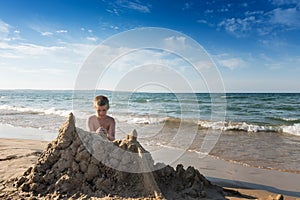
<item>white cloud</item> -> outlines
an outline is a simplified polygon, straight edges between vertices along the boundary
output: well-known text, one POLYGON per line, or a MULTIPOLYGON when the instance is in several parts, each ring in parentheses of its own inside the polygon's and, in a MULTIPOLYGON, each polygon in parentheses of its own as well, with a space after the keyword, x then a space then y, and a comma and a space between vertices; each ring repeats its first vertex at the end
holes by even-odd
POLYGON ((197 20, 198 23, 207 24, 207 20, 197 20))
POLYGON ((225 29, 227 33, 231 34, 238 38, 251 36, 251 34, 266 35, 274 33, 275 35, 278 30, 283 31, 287 31, 293 29, 300 29, 300 8, 299 10, 300 3, 299 1, 289 0, 274 0, 270 3, 278 7, 274 9, 267 12, 261 10, 257 10, 245 11, 244 16, 224 19, 218 23, 218 29, 225 29), (284 5, 288 5, 288 7, 283 7, 284 5))
POLYGON ((222 21, 218 24, 218 27, 224 27, 227 32, 238 37, 245 37, 249 35, 252 31, 253 24, 257 23, 256 22, 256 18, 253 16, 249 16, 245 18, 234 18, 226 19, 222 21))
MULTIPOLYGON (((64 88, 72 88, 77 75, 78 70, 84 62, 87 57, 96 46, 96 45, 87 44, 86 40, 82 43, 74 43, 62 42, 62 40, 56 40, 52 43, 45 45, 40 44, 39 40, 31 41, 27 38, 23 40, 20 36, 21 31, 14 28, 10 25, 1 20, 0 21, 0 75, 1 77, 0 88, 64 88)), ((40 37, 45 36, 53 36, 69 32, 63 29, 51 28, 43 26, 39 26, 29 25, 30 28, 40 34, 40 37)), ((98 38, 89 38, 94 41, 98 38)), ((22 31, 23 34, 26 33, 22 31)))
POLYGON ((69 88, 73 86, 77 71, 84 62, 84 61, 90 53, 95 47, 95 45, 91 45, 71 43, 60 43, 60 45, 49 46, 45 46, 28 43, 10 44, 4 42, 0 42, 0 69, 1 79, 0 88, 9 88, 7 87, 22 88, 26 87, 29 88, 69 88), (40 83, 40 80, 45 80, 41 85, 35 83, 40 83), (19 77, 23 77, 23 79, 17 78, 19 77))
POLYGON ((186 39, 185 37, 181 36, 170 36, 172 37, 165 38, 165 41, 173 43, 173 42, 177 42, 175 43, 179 42, 184 44, 186 39))
POLYGON ((54 34, 51 32, 41 32, 41 35, 44 36, 50 36, 54 34))
POLYGON ((0 19, 0 40, 2 40, 6 39, 10 31, 11 27, 11 26, 0 19))
POLYGON ((271 3, 274 5, 279 5, 277 6, 286 5, 295 4, 299 4, 299 0, 271 0, 271 3))
POLYGON ((291 56, 284 56, 279 59, 268 59, 266 63, 266 67, 271 70, 281 70, 286 72, 287 70, 292 71, 293 74, 298 73, 294 71, 300 70, 300 57, 298 56, 293 57, 291 56))
POLYGON ((245 12, 245 16, 260 16, 264 14, 264 11, 258 10, 254 11, 247 11, 245 12))
POLYGON ((220 12, 228 12, 230 10, 227 8, 223 8, 218 11, 220 12))
POLYGON ((208 9, 207 10, 206 9, 204 13, 209 14, 213 13, 215 11, 208 9))
POLYGON ((110 25, 110 28, 116 30, 118 30, 120 28, 117 26, 110 25))
MULTIPOLYGON (((106 64, 106 60, 108 65, 113 59, 113 63, 108 67, 116 71, 124 73, 129 70, 137 66, 147 66, 147 69, 153 70, 157 71, 162 68, 156 66, 166 66, 173 68, 175 68, 180 71, 184 71, 187 64, 184 60, 176 55, 165 51, 159 50, 155 50, 141 49, 139 50, 127 48, 116 48, 108 46, 101 45, 96 51, 101 54, 102 57, 107 59, 101 62, 106 64), (152 68, 153 64, 155 67, 152 68)), ((94 60, 90 62, 99 65, 99 57, 96 56, 94 60)))
POLYGON ((106 9, 106 11, 112 14, 116 14, 114 15, 119 16, 119 14, 118 10, 114 8, 115 9, 109 10, 111 9, 106 9))
POLYGON ((243 7, 248 7, 248 3, 245 2, 240 5, 243 7))
POLYGON ((126 7, 131 9, 136 10, 143 13, 150 13, 150 11, 149 6, 142 5, 138 3, 134 2, 128 2, 128 5, 127 3, 126 7))
POLYGON ((285 9, 279 8, 275 9, 269 13, 271 17, 270 20, 271 23, 275 24, 284 25, 291 28, 300 28, 300 10, 295 7, 296 8, 289 8, 285 9))
POLYGON ((87 40, 92 41, 94 42, 98 40, 98 38, 96 37, 86 37, 87 40))
POLYGON ((244 61, 238 58, 232 58, 230 59, 220 60, 218 61, 221 65, 230 69, 233 70, 244 65, 244 61))
POLYGON ((56 33, 67 33, 69 31, 65 30, 57 30, 56 33))
POLYGON ((187 3, 184 3, 182 10, 187 10, 191 8, 193 4, 194 3, 185 2, 187 3))
MULTIPOLYGON (((167 66, 174 66, 174 65, 179 62, 175 59, 170 60, 165 58, 168 57, 169 53, 165 52, 155 51, 151 50, 147 50, 131 51, 134 49, 118 49, 114 50, 112 48, 109 52, 111 53, 114 52, 116 53, 115 57, 120 51, 129 52, 131 53, 124 55, 116 60, 115 59, 115 64, 112 66, 115 68, 119 71, 127 70, 135 66, 146 65, 157 64, 167 66)), ((156 68, 156 72, 158 69, 160 68, 156 68)))
POLYGON ((214 59, 220 66, 228 68, 231 70, 245 66, 246 62, 242 59, 240 58, 232 57, 231 55, 227 54, 222 54, 214 56, 214 59))
MULTIPOLYGON (((111 47, 107 46, 97 50, 106 58, 111 57, 108 61, 109 65, 103 71, 99 84, 101 89, 120 90, 130 90, 138 88, 150 82, 153 83, 158 83, 158 85, 167 86, 164 88, 175 88, 176 91, 188 91, 182 89, 183 83, 192 83, 196 76, 197 79, 197 87, 199 87, 199 82, 201 82, 199 75, 195 69, 184 60, 176 55, 165 51, 144 49, 138 50, 125 48, 121 49, 119 48, 115 49, 111 47), (112 59, 115 62, 110 63, 112 59)), ((99 69, 99 58, 95 57, 95 61, 88 63, 97 63, 95 70, 99 69)), ((105 66, 102 62, 100 66, 105 66)))
POLYGON ((194 66, 198 68, 196 69, 211 69, 216 66, 214 66, 214 62, 213 64, 210 60, 205 60, 207 61, 199 61, 196 63, 194 64, 197 66, 194 66))
MULTIPOLYGON (((121 0, 120 0, 116 2, 114 6, 118 8, 119 7, 126 8, 128 9, 137 11, 143 13, 148 13, 152 12, 150 10, 151 5, 147 4, 149 5, 144 5, 138 1, 121 0)), ((106 11, 111 11, 111 12, 116 14, 117 13, 118 15, 118 12, 115 7, 115 9, 113 11, 109 10, 106 11)))
POLYGON ((25 56, 29 56, 27 55, 33 56, 46 55, 52 52, 57 52, 65 50, 65 47, 59 46, 44 46, 27 43, 23 43, 16 45, 12 45, 5 43, 0 43, 0 47, 2 50, 3 51, 12 52, 16 54, 14 55, 25 56))
POLYGON ((28 27, 33 30, 37 32, 42 36, 52 36, 62 34, 68 33, 68 30, 64 29, 62 29, 55 26, 57 25, 50 24, 47 22, 43 22, 37 23, 38 22, 30 24, 29 23, 28 27))
POLYGON ((209 23, 208 21, 203 19, 199 19, 198 21, 197 19, 197 23, 201 24, 205 24, 211 27, 214 27, 214 24, 213 23, 209 23))
POLYGON ((185 49, 187 47, 186 42, 186 38, 183 36, 170 36, 172 37, 168 37, 164 39, 164 42, 163 40, 165 46, 170 49, 176 52, 178 50, 185 49))

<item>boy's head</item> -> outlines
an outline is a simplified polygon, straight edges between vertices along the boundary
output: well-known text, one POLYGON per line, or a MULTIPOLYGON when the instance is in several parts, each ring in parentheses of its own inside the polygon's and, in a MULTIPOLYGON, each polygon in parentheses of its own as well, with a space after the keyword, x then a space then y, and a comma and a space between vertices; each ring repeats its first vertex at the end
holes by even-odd
POLYGON ((94 97, 94 108, 96 111, 98 115, 98 116, 102 116, 106 115, 106 113, 109 108, 109 101, 107 97, 102 95, 101 95, 94 97))
POLYGON ((94 107, 103 106, 107 105, 108 110, 109 108, 109 101, 107 97, 103 95, 98 95, 100 96, 96 96, 94 99, 94 107))

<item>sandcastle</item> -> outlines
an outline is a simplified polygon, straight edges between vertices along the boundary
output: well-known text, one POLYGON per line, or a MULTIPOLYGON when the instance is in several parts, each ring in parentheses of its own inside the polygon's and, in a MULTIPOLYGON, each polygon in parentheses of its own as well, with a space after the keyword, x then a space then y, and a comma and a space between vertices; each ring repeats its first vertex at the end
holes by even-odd
POLYGON ((176 169, 162 163, 154 163, 150 153, 145 150, 137 140, 137 136, 135 131, 128 135, 122 140, 108 141, 105 136, 87 132, 79 128, 76 128, 73 114, 71 113, 66 121, 59 130, 59 134, 55 140, 48 144, 47 148, 40 156, 36 164, 25 171, 23 175, 17 179, 14 184, 22 197, 48 199, 60 198, 67 199, 103 198, 120 199, 200 199, 224 199, 224 193, 222 188, 211 183, 193 167, 189 167, 186 169, 181 165, 177 165, 176 169))

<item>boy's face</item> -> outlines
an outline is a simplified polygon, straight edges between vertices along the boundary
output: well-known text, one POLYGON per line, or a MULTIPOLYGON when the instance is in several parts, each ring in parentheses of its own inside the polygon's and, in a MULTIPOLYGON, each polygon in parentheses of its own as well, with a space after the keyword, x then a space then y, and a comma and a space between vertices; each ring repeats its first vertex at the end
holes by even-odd
POLYGON ((108 106, 106 105, 102 106, 95 106, 95 109, 98 117, 101 117, 106 116, 107 110, 108 110, 108 106))

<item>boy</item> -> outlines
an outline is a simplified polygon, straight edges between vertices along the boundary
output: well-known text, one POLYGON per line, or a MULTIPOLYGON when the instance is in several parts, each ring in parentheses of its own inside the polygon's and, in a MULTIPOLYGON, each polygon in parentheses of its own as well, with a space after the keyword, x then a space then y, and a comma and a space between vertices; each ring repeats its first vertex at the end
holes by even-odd
POLYGON ((96 115, 93 115, 88 118, 87 123, 87 129, 89 132, 104 133, 107 137, 111 141, 115 140, 115 122, 114 118, 107 115, 107 112, 109 108, 109 101, 107 97, 102 95, 101 95, 94 97, 94 108, 96 111, 96 115))

